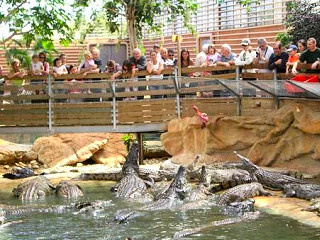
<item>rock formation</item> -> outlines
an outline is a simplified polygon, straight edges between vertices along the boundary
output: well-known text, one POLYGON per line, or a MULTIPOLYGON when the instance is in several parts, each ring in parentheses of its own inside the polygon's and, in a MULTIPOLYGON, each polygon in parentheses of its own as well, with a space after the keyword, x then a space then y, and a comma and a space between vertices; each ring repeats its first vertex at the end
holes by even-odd
POLYGON ((13 143, 2 140, 0 140, 0 164, 12 164, 20 162, 29 162, 35 159, 36 155, 30 152, 32 145, 18 144, 13 143))
POLYGON ((37 160, 42 163, 47 165, 49 167, 69 165, 79 163, 91 158, 98 163, 102 163, 106 164, 110 161, 112 166, 115 165, 124 160, 126 153, 125 146, 121 139, 121 134, 105 133, 83 133, 79 134, 58 134, 47 137, 41 137, 36 140, 31 151, 37 155, 37 160))
POLYGON ((262 166, 278 167, 298 170, 304 172, 315 174, 320 174, 320 113, 313 111, 304 105, 296 104, 285 106, 271 114, 260 116, 251 117, 227 116, 210 116, 205 128, 202 129, 197 116, 180 119, 175 119, 169 122, 166 133, 161 134, 161 140, 166 151, 171 155, 176 157, 181 154, 205 154, 211 156, 211 162, 216 162, 229 160, 235 160, 232 151, 236 150, 248 157, 255 163, 262 166))

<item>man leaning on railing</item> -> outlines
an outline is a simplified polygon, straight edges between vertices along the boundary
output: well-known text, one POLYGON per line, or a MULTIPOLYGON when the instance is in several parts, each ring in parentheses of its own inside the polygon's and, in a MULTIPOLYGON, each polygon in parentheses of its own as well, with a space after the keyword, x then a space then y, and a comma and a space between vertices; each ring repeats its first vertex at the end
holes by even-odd
POLYGON ((292 72, 295 76, 298 72, 297 71, 297 67, 299 63, 312 64, 311 69, 307 70, 307 72, 315 72, 315 69, 319 68, 320 64, 320 49, 316 47, 316 45, 317 43, 315 38, 309 38, 307 42, 307 50, 302 53, 301 54, 299 60, 294 65, 292 69, 292 72))

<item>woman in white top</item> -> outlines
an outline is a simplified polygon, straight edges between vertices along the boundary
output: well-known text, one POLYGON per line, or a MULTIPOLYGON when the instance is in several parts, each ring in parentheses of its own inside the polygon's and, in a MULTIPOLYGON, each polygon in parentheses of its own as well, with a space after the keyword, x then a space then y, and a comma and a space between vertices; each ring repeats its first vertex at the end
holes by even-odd
MULTIPOLYGON (((150 56, 151 60, 147 63, 147 69, 148 73, 152 74, 149 78, 149 80, 159 80, 163 79, 163 75, 161 73, 163 69, 163 63, 157 59, 157 54, 154 50, 150 52, 150 56)), ((163 89, 163 86, 161 85, 156 85, 154 86, 149 86, 149 90, 159 90, 163 89)), ((152 98, 157 98, 157 96, 153 96, 152 98)))

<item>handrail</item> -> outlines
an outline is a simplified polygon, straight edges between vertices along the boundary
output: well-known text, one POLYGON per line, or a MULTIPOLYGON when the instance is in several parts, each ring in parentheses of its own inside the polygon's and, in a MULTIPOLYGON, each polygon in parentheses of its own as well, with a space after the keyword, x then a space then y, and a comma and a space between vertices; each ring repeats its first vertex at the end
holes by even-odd
MULTIPOLYGON (((238 66, 232 65, 228 68, 224 66, 216 65, 218 66, 198 67, 193 66, 184 68, 181 69, 181 73, 187 74, 191 73, 202 72, 227 71, 234 70, 235 72, 238 68, 238 66)), ((56 78, 51 76, 53 81, 56 79, 62 80, 75 79, 110 79, 112 74, 108 73, 91 73, 84 76, 81 74, 70 74, 62 75, 56 78)), ((268 69, 268 63, 254 63, 249 65, 241 66, 241 68, 246 69, 268 69)), ((30 80, 42 80, 47 81, 48 76, 35 76, 33 77, 28 75, 20 79, 30 80)), ((145 70, 141 71, 136 71, 135 76, 140 77, 151 76, 155 74, 150 73, 145 70)), ((297 70, 311 70, 311 64, 298 63, 297 70)), ((174 75, 174 67, 170 68, 165 68, 161 73, 164 75, 174 75)), ((288 79, 290 76, 292 79, 293 75, 292 74, 286 75, 282 74, 278 74, 278 78, 283 79, 288 79)), ((11 79, 7 77, 7 75, 0 76, 8 81, 19 79, 16 77, 11 79)), ((317 69, 319 73, 302 73, 300 74, 313 75, 318 75, 320 76, 320 69, 317 69)), ((259 76, 258 72, 256 76, 259 76)))

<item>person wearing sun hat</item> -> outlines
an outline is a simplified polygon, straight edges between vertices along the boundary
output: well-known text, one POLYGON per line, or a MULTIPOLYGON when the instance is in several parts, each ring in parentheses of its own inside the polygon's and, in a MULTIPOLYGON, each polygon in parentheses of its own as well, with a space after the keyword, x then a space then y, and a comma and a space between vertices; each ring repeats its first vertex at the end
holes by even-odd
MULTIPOLYGON (((242 39, 241 44, 243 50, 240 52, 239 56, 235 61, 235 65, 240 66, 248 65, 252 64, 252 63, 256 56, 256 52, 250 47, 251 43, 250 39, 249 39, 245 38, 247 39, 242 39)), ((254 70, 252 69, 246 69, 246 72, 254 72, 254 70)), ((243 71, 244 73, 244 70, 243 71)))
MULTIPOLYGON (((252 50, 251 43, 250 39, 244 38, 246 39, 242 39, 241 44, 243 50, 240 53, 238 58, 236 58, 235 63, 235 65, 239 66, 243 66, 252 64, 256 56, 256 51, 252 50)), ((254 96, 257 94, 256 93, 255 89, 249 88, 244 88, 243 91, 243 95, 250 96, 254 96)), ((242 73, 254 73, 254 69, 242 69, 242 73)), ((256 78, 248 78, 242 77, 242 80, 249 81, 256 80, 256 78)))
POLYGON ((288 62, 287 60, 286 67, 286 74, 289 74, 290 70, 290 69, 294 64, 296 62, 299 60, 299 53, 296 51, 298 51, 298 47, 295 45, 290 45, 288 49, 287 50, 287 51, 289 55, 288 62))

